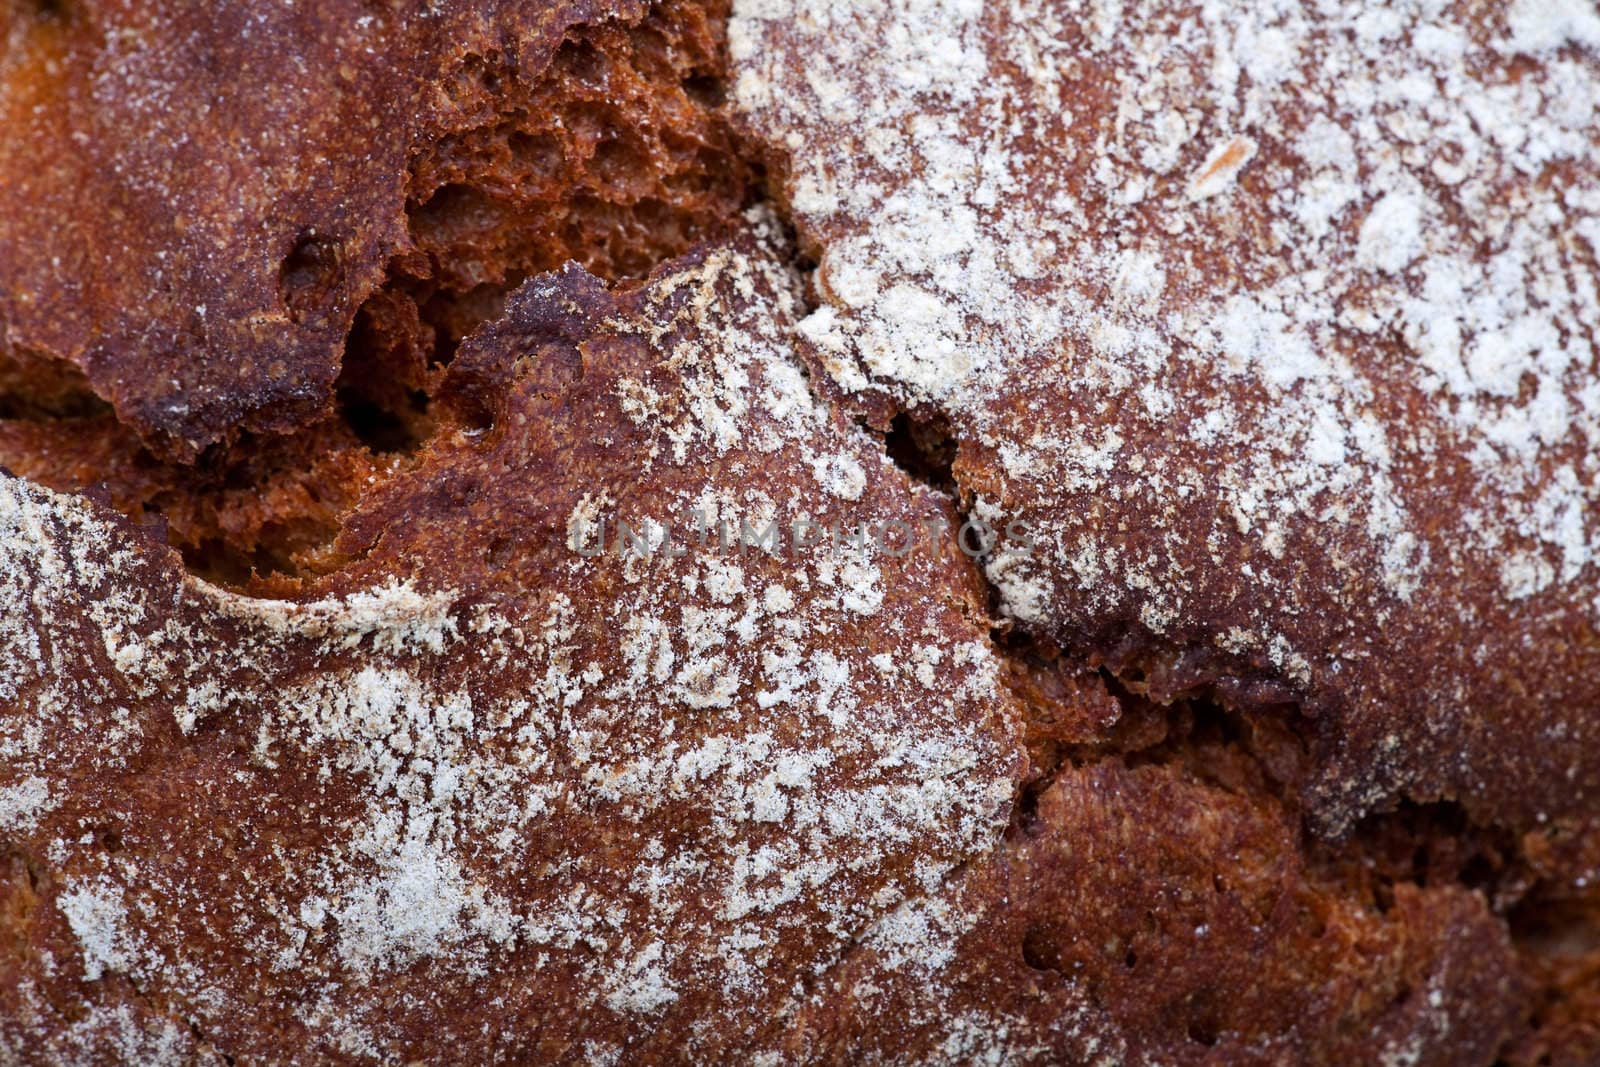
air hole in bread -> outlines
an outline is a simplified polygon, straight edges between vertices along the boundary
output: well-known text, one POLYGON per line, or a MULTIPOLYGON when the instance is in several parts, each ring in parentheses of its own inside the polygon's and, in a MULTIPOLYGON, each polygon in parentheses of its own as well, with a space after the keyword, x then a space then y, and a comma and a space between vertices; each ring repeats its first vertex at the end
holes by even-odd
POLYGON ((1021 948, 1022 957, 1027 966, 1036 971, 1056 971, 1055 955, 1049 930, 1041 925, 1033 925, 1026 930, 1021 948))
POLYGON ((1193 1043, 1208 1047, 1215 1046, 1219 1038, 1219 1026, 1215 1018, 1207 1011, 1190 1019, 1187 1028, 1188 1037, 1193 1043))
MULTIPOLYGON (((71 363, 8 344, 5 339, 4 323, 0 321, 0 422, 11 420, 38 422, 65 419, 80 419, 109 415, 112 408, 92 391, 83 372, 71 363)), ((3 443, 4 433, 0 430, 0 464, 10 465, 14 460, 9 459, 3 443)))
POLYGON ((338 243, 329 237, 309 234, 299 239, 281 263, 279 274, 280 297, 291 318, 296 322, 310 321, 329 310, 341 286, 340 255, 338 243))
POLYGON ((900 468, 916 480, 947 493, 954 493, 956 486, 953 470, 958 444, 947 422, 937 417, 917 418, 903 412, 895 416, 885 437, 885 447, 889 455, 900 468))

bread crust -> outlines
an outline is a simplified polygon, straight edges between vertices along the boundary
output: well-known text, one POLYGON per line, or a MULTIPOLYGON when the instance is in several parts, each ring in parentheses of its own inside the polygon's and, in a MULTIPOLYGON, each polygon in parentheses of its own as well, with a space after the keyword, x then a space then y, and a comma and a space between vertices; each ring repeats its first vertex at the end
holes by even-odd
POLYGON ((874 515, 948 522, 947 504, 907 480, 859 429, 817 406, 771 330, 797 309, 793 275, 761 248, 709 252, 622 296, 578 272, 522 288, 502 321, 461 356, 474 373, 501 375, 491 426, 437 438, 414 473, 385 485, 345 529, 353 562, 298 603, 250 600, 197 582, 102 507, 6 481, 8 620, 8 796, 39 792, 8 829, 9 851, 42 877, 20 928, 1 1032, 20 1051, 30 1035, 72 1026, 86 1049, 124 1039, 123 1000, 99 978, 125 973, 145 1002, 194 1024, 212 1046, 246 1058, 584 1059, 607 1047, 640 1059, 727 1055, 757 1047, 808 971, 842 950, 865 918, 930 883, 998 833, 1022 769, 1015 712, 987 647, 971 572, 956 557, 749 553, 582 557, 567 544, 573 516, 599 507, 634 522, 676 523, 693 505, 719 509, 733 524, 781 505, 827 525, 858 503, 874 515), (856 474, 841 491, 817 474, 819 460, 856 474))
POLYGON ((634 2, 378 4, 347 0, 309 6, 64 4, 39 6, 20 1, 7 7, 0 177, 9 204, 0 221, 0 321, 13 346, 74 364, 150 447, 185 460, 243 430, 283 433, 315 420, 330 408, 345 338, 362 301, 382 283, 391 258, 412 248, 406 214, 411 158, 459 129, 482 103, 472 84, 473 64, 492 56, 529 75, 544 70, 573 26, 644 14, 645 6, 634 2))
POLYGON ((1152 3, 1107 22, 1059 4, 921 8, 879 3, 824 19, 803 3, 752 7, 732 22, 738 104, 755 138, 783 147, 795 225, 818 259, 822 307, 804 322, 821 377, 875 419, 902 408, 944 421, 960 445, 953 478, 976 514, 1040 531, 1038 553, 1000 552, 986 562, 1004 614, 1166 699, 1211 686, 1240 708, 1296 706, 1309 717, 1313 758, 1303 797, 1329 833, 1401 797, 1460 800, 1478 819, 1528 830, 1553 819, 1587 832, 1600 790, 1600 557, 1594 218, 1600 208, 1597 127, 1578 118, 1600 100, 1596 45, 1540 4, 1456 3, 1437 10, 1271 4, 1214 24, 1180 4, 1152 3))
POLYGON ((1119 5, 1058 2, 439 3, 134 6, 83 1, 0 8, 0 849, 0 1061, 28 1063, 360 1062, 1326 1064, 1585 1064, 1600 1056, 1600 894, 1600 460, 1596 276, 1600 19, 1536 3, 1119 5), (959 549, 963 523, 1008 531, 977 559, 959 549), (911 533, 908 553, 856 530, 890 523, 911 533))

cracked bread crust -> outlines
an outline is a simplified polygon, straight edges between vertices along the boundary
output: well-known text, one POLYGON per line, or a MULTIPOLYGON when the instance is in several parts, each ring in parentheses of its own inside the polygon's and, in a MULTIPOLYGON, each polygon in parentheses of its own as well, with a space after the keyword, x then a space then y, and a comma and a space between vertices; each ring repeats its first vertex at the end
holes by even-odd
MULTIPOLYGON (((873 927, 852 955, 832 970, 802 1011, 789 1051, 801 1061, 869 1063, 925 1062, 1238 1064, 1367 1062, 1488 1063, 1516 1024, 1523 983, 1506 933, 1479 896, 1458 886, 1400 886, 1388 908, 1378 908, 1343 879, 1328 879, 1301 853, 1297 821, 1271 795, 1205 780, 1179 764, 1128 765, 1115 759, 1066 768, 1042 795, 1026 827, 986 858, 961 870, 940 893, 906 902, 873 927)), ((1240 754, 1216 747, 1203 753, 1214 765, 1240 761, 1240 754)))
POLYGON ((1600 361, 1600 165, 1600 26, 1585 3, 1242 4, 868 3, 750 2, 737 4, 731 26, 733 99, 754 140, 780 147, 795 226, 818 260, 819 308, 803 322, 822 378, 876 419, 902 407, 945 422, 960 445, 953 478, 974 514, 1039 530, 1037 552, 1001 550, 984 563, 1005 616, 1170 698, 1211 685, 1241 707, 1296 705, 1309 717, 1314 753, 1304 798, 1329 833, 1402 797, 1461 800, 1484 823, 1589 825, 1600 798, 1600 361))
POLYGON ((1593 96, 1600 21, 1533 5, 1225 5, 1230 23, 1169 4, 759 3, 723 8, 715 4, 382 4, 136 11, 90 2, 2 8, 3 192, 34 214, 0 221, 0 280, 0 446, 0 486, 0 1059, 28 1062, 482 1062, 1583 1064, 1596 1058, 1594 749, 1593 494, 1593 132, 1575 120, 1593 96), (892 554, 836 543, 785 552, 694 543, 693 512, 716 523, 903 521, 946 542, 964 517, 1024 520, 1042 554, 892 554), (200 96, 237 69, 191 144, 156 137, 163 84, 200 96), (585 556, 571 540, 617 518, 688 552, 585 556), (218 296, 194 329, 181 287, 139 306, 123 255, 218 296), (162 191, 176 195, 172 221, 69 209, 162 191), (741 211, 766 167, 808 255, 798 255, 768 206, 741 211), (884 443, 855 420, 910 429, 884 443))
POLYGON ((287 1056, 578 1059, 626 1049, 632 1057, 721 1056, 758 1048, 798 990, 872 915, 927 887, 998 834, 1022 767, 1016 712, 999 680, 971 573, 955 556, 887 559, 850 552, 582 558, 568 547, 569 523, 588 509, 676 525, 690 507, 708 507, 733 523, 791 507, 826 524, 854 506, 914 523, 950 521, 948 506, 888 463, 865 433, 816 406, 777 329, 796 312, 795 277, 767 251, 747 245, 676 265, 633 294, 613 296, 579 272, 521 289, 497 328, 462 359, 492 353, 505 375, 490 427, 438 438, 413 474, 390 483, 348 527, 380 531, 358 560, 298 604, 251 600, 198 583, 100 507, 6 481, 7 601, 7 682, 19 709, 6 717, 7 799, 38 796, 8 815, 8 852, 45 874, 18 929, 0 1031, 14 1050, 87 1014, 99 1019, 107 1049, 127 1034, 110 974, 126 975, 145 1001, 193 1023, 213 1047, 254 1062, 287 1056), (860 475, 841 492, 816 473, 817 456, 860 475), (581 323, 581 344, 559 340, 581 323))
MULTIPOLYGON (((6 661, 20 712, 5 719, 8 975, 0 1038, 29 1059, 391 1059, 676 1062, 764 1055, 807 1062, 1018 1061, 1200 1062, 1207 1054, 1329 1062, 1381 1046, 1437 1063, 1483 1060, 1515 1028, 1524 980, 1482 896, 1454 885, 1397 887, 1387 906, 1306 852, 1295 810, 1242 748, 1197 743, 1180 761, 1064 763, 1011 833, 1004 824, 1025 779, 1023 699, 985 639, 981 586, 958 556, 579 556, 568 545, 574 518, 613 514, 674 524, 692 506, 764 523, 780 503, 826 522, 856 514, 950 524, 949 503, 906 478, 864 432, 816 404, 780 329, 802 312, 797 278, 768 248, 748 243, 668 265, 640 290, 614 294, 577 269, 528 283, 452 363, 443 430, 417 464, 365 500, 342 534, 351 563, 293 603, 251 599, 185 577, 170 554, 98 505, 6 481, 6 661)), ((1039 679, 1030 698, 1081 724, 1124 714, 1098 682, 1049 687, 1039 679)))
MULTIPOLYGON (((628 191, 607 186, 603 155, 618 146, 561 109, 586 95, 579 76, 565 79, 575 92, 552 100, 533 88, 574 26, 640 19, 649 9, 637 2, 375 4, 354 0, 312 5, 37 3, 9 0, 0 9, 0 186, 7 190, 7 210, 0 214, 0 332, 28 358, 74 364, 151 449, 186 461, 243 430, 284 433, 316 420, 329 411, 345 339, 361 303, 378 288, 396 256, 430 289, 464 281, 434 278, 428 254, 443 251, 471 285, 530 256, 520 248, 462 251, 509 228, 493 211, 528 211, 542 180, 588 179, 582 198, 538 219, 552 232, 521 235, 540 247, 564 241, 606 266, 597 233, 627 215, 628 191), (564 144, 507 143, 491 105, 507 102, 553 119, 564 144), (505 204, 470 185, 446 188, 482 165, 522 178, 489 190, 509 195, 505 204), (441 190, 478 199, 468 206, 431 203, 441 190), (423 225, 411 233, 407 197, 423 225), (476 213, 476 228, 453 225, 476 213)), ((669 62, 715 55, 704 18, 680 39, 658 41, 669 62)), ((716 199, 682 184, 662 192, 657 210, 670 215, 673 197, 716 199)), ((682 152, 718 150, 695 144, 696 129, 676 114, 682 152)), ((627 166, 628 153, 676 150, 648 142, 617 154, 615 166, 627 166)), ((677 253, 698 236, 691 226, 677 253)))
MULTIPOLYGON (((105 314, 62 291, 0 286, 0 465, 64 492, 92 487, 140 524, 163 526, 192 569, 213 579, 278 595, 295 590, 297 576, 326 573, 344 562, 331 546, 342 518, 368 483, 394 474, 435 428, 428 401, 462 337, 502 312, 505 296, 527 277, 575 261, 604 279, 639 279, 653 265, 736 228, 754 176, 714 111, 725 10, 670 1, 653 7, 546 9, 519 13, 544 28, 535 33, 480 6, 345 14, 378 52, 386 81, 361 80, 362 93, 387 94, 415 68, 420 97, 402 152, 352 126, 302 157, 286 153, 284 166, 307 167, 325 155, 329 188, 313 185, 305 202, 281 203, 258 226, 315 235, 286 254, 278 278, 281 307, 263 343, 324 361, 336 376, 313 404, 300 408, 268 399, 268 434, 256 415, 223 412, 204 436, 185 443, 127 413, 121 386, 83 376, 83 353, 45 346, 24 327, 4 329, 4 300, 29 304, 52 329, 86 316, 120 360, 144 367, 126 383, 133 391, 177 389, 186 405, 218 391, 178 385, 144 343, 170 326, 171 307, 113 299, 145 341, 120 345, 105 314), (398 231, 376 207, 358 225, 381 271, 351 274, 348 251, 329 238, 324 199, 374 196, 378 187, 399 189, 398 231), (449 43, 429 53, 417 36, 383 35, 393 22, 421 30, 437 19, 473 21, 473 31, 428 30, 449 43), (306 339, 311 320, 327 325, 326 337, 306 339), (119 417, 93 389, 115 401, 119 417)), ((4 60, 22 66, 50 41, 70 41, 77 60, 102 36, 139 41, 160 53, 161 77, 190 85, 181 65, 242 45, 194 38, 184 49, 106 26, 135 15, 79 4, 53 11, 23 10, 4 60)), ((0 224, 37 232, 51 261, 92 222, 108 245, 127 245, 122 229, 136 227, 162 272, 206 268, 222 255, 236 271, 252 270, 250 254, 193 247, 187 225, 174 235, 111 211, 55 220, 47 211, 0 224)), ((224 336, 225 355, 213 357, 205 337, 186 341, 168 355, 220 374, 223 405, 250 407, 257 358, 224 336)), ((264 67, 237 70, 233 106, 266 108, 283 87, 264 67)), ((300 62, 313 80, 324 50, 343 48, 265 8, 254 17, 284 34, 307 33, 300 62)), ((34 129, 18 126, 5 132, 19 143, 6 162, 25 167, 29 153, 56 152, 34 129)), ((196 22, 227 34, 232 24, 174 8, 144 15, 163 25, 196 22)), ((242 186, 252 202, 267 200, 284 176, 267 167, 242 186)), ((183 182, 182 194, 225 213, 203 180, 183 182)), ((267 374, 276 390, 294 376, 282 366, 267 374)), ((38 121, 61 120, 60 108, 45 100, 38 121)), ((108 94, 99 111, 134 106, 108 94)), ((270 136, 283 141, 304 131, 274 127, 270 136)), ((20 73, 7 91, 22 94, 31 83, 20 73)), ((10 259, 1 270, 25 271, 29 264, 10 259)), ((191 283, 185 292, 203 302, 207 293, 191 283)), ((337 110, 337 100, 306 104, 337 110)))

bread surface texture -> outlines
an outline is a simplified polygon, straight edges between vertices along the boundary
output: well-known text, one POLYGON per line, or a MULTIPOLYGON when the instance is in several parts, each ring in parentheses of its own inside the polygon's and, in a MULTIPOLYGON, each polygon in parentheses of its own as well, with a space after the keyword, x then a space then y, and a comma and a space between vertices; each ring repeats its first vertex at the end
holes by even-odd
POLYGON ((1158 2, 915 0, 222 3, 0 0, 0 1064, 596 1063, 1571 1066, 1600 1062, 1600 16, 1592 0, 1158 2))

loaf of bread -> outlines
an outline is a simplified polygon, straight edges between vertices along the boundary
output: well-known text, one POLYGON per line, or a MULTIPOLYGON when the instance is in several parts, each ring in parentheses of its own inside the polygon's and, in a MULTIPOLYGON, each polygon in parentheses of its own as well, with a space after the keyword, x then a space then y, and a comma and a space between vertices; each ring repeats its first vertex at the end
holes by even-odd
POLYGON ((0 1, 0 1064, 552 1064, 1586 1065, 1600 1063, 1600 12, 1592 0, 547 0, 0 1))

